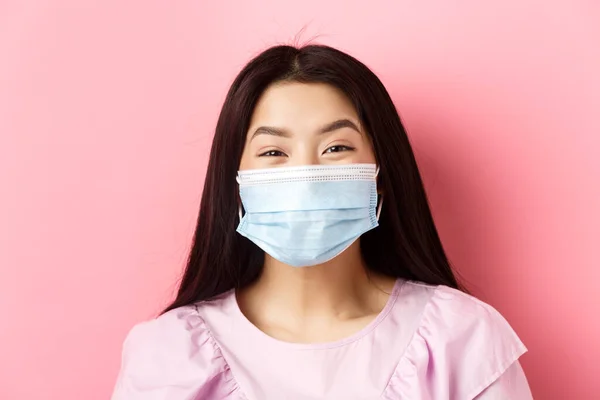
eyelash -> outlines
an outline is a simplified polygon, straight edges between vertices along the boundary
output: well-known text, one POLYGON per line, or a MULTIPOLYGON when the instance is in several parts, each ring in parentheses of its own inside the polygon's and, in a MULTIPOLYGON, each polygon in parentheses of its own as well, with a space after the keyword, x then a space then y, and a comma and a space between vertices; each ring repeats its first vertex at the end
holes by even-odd
MULTIPOLYGON (((323 154, 330 153, 336 153, 355 150, 355 148, 349 146, 343 145, 333 145, 335 146, 331 146, 324 151, 323 154), (336 151, 329 151, 337 148, 338 150, 336 151)), ((259 155, 259 157, 279 157, 286 156, 284 153, 278 150, 269 150, 259 155)))
POLYGON ((279 157, 284 156, 286 155, 282 152, 278 150, 269 150, 259 155, 259 157, 279 157), (274 153, 276 154, 271 154, 274 153))
POLYGON ((329 153, 336 153, 340 152, 356 150, 354 148, 349 146, 343 145, 333 145, 326 149, 324 153, 322 154, 329 153), (342 150, 334 151, 328 151, 334 148, 337 148, 342 150))

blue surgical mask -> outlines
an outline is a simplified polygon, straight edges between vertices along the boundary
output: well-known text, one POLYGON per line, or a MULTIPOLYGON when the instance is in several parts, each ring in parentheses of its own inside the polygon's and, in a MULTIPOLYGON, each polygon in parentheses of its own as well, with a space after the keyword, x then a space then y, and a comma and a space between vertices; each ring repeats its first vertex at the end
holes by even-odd
POLYGON ((348 164, 328 166, 321 165, 250 170, 239 171, 237 179, 245 215, 240 214, 240 224, 236 230, 274 258, 286 264, 297 267, 312 266, 329 261, 344 251, 364 233, 378 226, 377 195, 376 178, 378 170, 375 164, 348 164))

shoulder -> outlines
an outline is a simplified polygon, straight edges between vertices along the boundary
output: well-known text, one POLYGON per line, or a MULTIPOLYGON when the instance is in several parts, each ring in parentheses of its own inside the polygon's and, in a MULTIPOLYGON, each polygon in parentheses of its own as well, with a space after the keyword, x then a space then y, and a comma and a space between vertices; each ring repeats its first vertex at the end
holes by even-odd
POLYGON ((126 355, 135 356, 135 361, 140 361, 144 358, 155 357, 164 353, 172 357, 178 357, 186 353, 192 342, 192 336, 201 336, 206 343, 209 339, 209 333, 195 306, 191 305, 169 311, 153 319, 141 322, 132 327, 125 338, 123 345, 126 355))
POLYGON ((127 399, 132 400, 151 398, 161 399, 172 398, 191 398, 208 390, 213 394, 220 391, 233 392, 235 388, 231 386, 233 382, 228 375, 230 372, 217 344, 212 336, 201 315, 198 305, 191 305, 172 310, 153 319, 136 324, 129 331, 123 343, 121 367, 112 399, 117 400, 127 399))
POLYGON ((427 297, 418 326, 399 367, 401 375, 411 371, 418 382, 432 392, 422 396, 424 398, 474 398, 496 380, 527 351, 524 345, 505 318, 492 306, 468 294, 446 286, 434 286, 407 281, 406 288, 407 295, 427 297))
POLYGON ((492 306, 480 300, 473 296, 453 288, 441 285, 437 286, 424 284, 416 282, 407 282, 409 292, 421 294, 428 297, 422 313, 421 326, 442 327, 447 328, 438 333, 449 340, 467 335, 473 339, 485 335, 497 333, 496 338, 501 341, 520 342, 518 337, 504 317, 492 306))

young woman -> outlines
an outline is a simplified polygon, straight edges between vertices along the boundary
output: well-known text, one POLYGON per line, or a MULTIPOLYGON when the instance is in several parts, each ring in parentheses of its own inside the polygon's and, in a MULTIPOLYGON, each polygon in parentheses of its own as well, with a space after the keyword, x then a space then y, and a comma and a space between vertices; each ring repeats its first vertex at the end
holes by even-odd
POLYGON ((228 93, 217 124, 191 253, 176 299, 158 318, 134 326, 124 342, 122 367, 112 400, 227 400, 478 399, 531 399, 530 391, 518 359, 527 350, 503 317, 492 307, 461 291, 440 242, 410 144, 397 112, 382 83, 365 65, 348 55, 329 47, 313 45, 300 48, 281 46, 270 48, 251 61, 239 74, 228 93))

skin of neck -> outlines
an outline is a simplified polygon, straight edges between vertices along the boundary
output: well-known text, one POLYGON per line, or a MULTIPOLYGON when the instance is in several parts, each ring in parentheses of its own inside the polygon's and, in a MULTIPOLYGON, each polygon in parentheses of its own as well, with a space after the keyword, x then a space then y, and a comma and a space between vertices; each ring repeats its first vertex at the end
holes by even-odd
POLYGON ((383 277, 368 271, 360 250, 360 242, 358 240, 347 249, 335 258, 323 264, 306 267, 293 267, 280 262, 266 254, 263 272, 256 282, 238 294, 238 300, 244 313, 257 326, 267 332, 283 329, 288 332, 294 332, 326 330, 328 326, 334 326, 341 321, 356 321, 371 317, 381 311, 388 299, 395 280, 388 277, 383 277))
POLYGON ((281 305, 300 314, 306 314, 339 313, 350 305, 353 301, 362 297, 369 282, 366 266, 360 253, 359 242, 357 241, 337 257, 323 264, 305 267, 292 267, 282 263, 268 255, 265 256, 265 261, 262 275, 259 279, 257 286, 262 288, 262 294, 276 296, 281 305))

